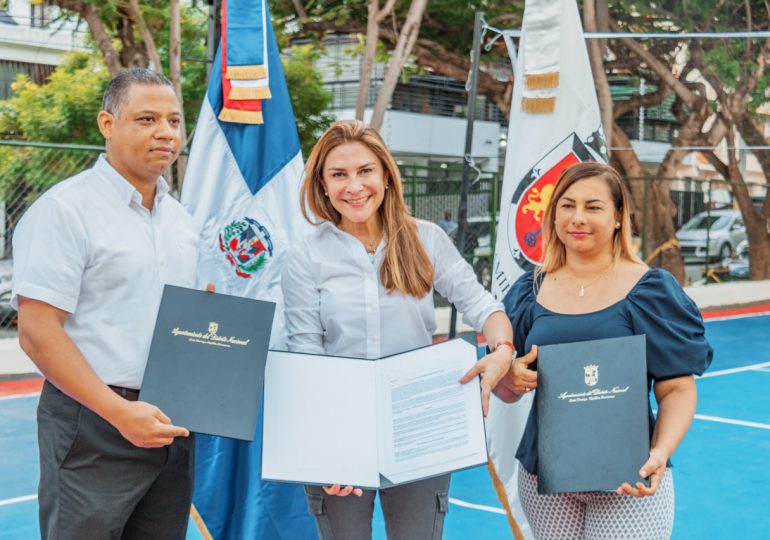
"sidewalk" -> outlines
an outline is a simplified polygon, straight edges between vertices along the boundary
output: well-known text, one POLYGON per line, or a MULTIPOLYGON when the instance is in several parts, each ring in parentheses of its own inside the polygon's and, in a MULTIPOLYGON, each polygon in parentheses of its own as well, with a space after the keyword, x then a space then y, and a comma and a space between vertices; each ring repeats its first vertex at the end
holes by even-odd
MULTIPOLYGON (((685 288, 686 292, 696 303, 702 311, 707 311, 765 303, 770 303, 770 280, 758 281, 733 282, 696 287, 685 288)), ((33 374, 37 376, 35 366, 20 348, 16 338, 0 339, 0 380, 18 378, 26 374, 33 374)), ((436 308, 437 335, 447 335, 449 331, 450 313, 450 308, 436 308)), ((457 330, 461 333, 473 330, 462 322, 459 314, 457 330)))

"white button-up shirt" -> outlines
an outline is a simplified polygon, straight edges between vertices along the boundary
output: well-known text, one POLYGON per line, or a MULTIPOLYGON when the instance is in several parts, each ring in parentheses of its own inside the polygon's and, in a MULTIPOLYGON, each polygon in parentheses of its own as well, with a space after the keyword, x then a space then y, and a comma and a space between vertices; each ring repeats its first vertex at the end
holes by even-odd
MULTIPOLYGON (((378 246, 373 265, 360 241, 329 222, 324 222, 307 238, 292 249, 284 266, 282 280, 289 350, 312 353, 365 358, 377 358, 402 352, 430 344, 436 325, 432 291, 419 299, 396 292, 389 295, 379 279, 379 270, 385 255, 384 241, 378 246)), ((480 331, 490 314, 504 309, 478 282, 472 268, 461 256, 447 235, 435 224, 418 220, 418 234, 435 268, 433 289, 457 306, 467 324, 480 331)))
POLYGON ((17 309, 19 295, 44 302, 70 313, 63 327, 104 383, 138 389, 142 380, 164 283, 194 288, 198 249, 198 234, 192 219, 179 203, 168 195, 168 184, 159 177, 152 211, 142 207, 142 195, 101 156, 94 167, 62 182, 50 189, 34 203, 19 222, 13 238, 14 271, 11 304, 17 309))

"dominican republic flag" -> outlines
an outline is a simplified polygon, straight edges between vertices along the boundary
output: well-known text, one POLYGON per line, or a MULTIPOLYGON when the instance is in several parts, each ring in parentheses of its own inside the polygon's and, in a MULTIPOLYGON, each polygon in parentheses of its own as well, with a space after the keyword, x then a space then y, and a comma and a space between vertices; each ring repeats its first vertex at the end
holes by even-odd
MULTIPOLYGON (((510 117, 504 177, 496 243, 492 291, 501 300, 519 276, 540 262, 542 241, 542 219, 559 175, 568 166, 581 160, 608 161, 607 152, 593 80, 576 0, 526 0, 518 60, 511 38, 506 40, 515 68, 515 78, 510 117)), ((533 537, 518 500, 516 453, 532 401, 531 394, 527 394, 514 404, 506 404, 495 398, 491 399, 486 425, 492 478, 516 538, 533 537)))
MULTIPOLYGON (((244 124, 218 120, 223 104, 222 57, 218 53, 196 128, 181 199, 201 230, 200 256, 198 270, 199 284, 214 283, 218 292, 276 302, 277 306, 270 347, 281 349, 285 345, 280 278, 284 257, 297 239, 305 235, 310 227, 300 215, 299 190, 303 167, 298 136, 275 37, 269 17, 265 10, 266 60, 270 70, 269 87, 271 98, 261 102, 262 124, 244 124)), ((204 537, 219 540, 316 538, 315 523, 308 513, 302 486, 261 481, 261 416, 255 441, 251 443, 202 435, 197 435, 194 505, 193 515, 204 537)))

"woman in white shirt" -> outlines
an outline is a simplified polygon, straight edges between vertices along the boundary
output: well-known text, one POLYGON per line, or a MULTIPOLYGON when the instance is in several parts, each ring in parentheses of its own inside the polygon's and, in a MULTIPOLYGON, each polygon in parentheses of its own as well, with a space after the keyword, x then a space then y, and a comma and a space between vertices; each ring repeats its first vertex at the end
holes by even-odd
MULTIPOLYGON (((307 160, 305 179, 302 188, 303 215, 318 228, 291 251, 284 267, 282 282, 290 350, 338 356, 377 358, 428 345, 436 328, 433 300, 434 290, 453 302, 470 325, 482 332, 493 351, 481 360, 460 381, 466 384, 480 374, 485 415, 490 393, 509 372, 512 358, 512 329, 502 307, 477 281, 472 270, 443 231, 434 224, 413 218, 405 205, 400 172, 378 133, 357 121, 341 121, 332 125, 318 141, 307 160)), ((449 474, 379 491, 389 539, 416 539, 441 538, 448 501, 449 474)), ((327 487, 307 486, 308 508, 315 517, 321 539, 358 539, 370 537, 375 491, 336 485, 327 487)))

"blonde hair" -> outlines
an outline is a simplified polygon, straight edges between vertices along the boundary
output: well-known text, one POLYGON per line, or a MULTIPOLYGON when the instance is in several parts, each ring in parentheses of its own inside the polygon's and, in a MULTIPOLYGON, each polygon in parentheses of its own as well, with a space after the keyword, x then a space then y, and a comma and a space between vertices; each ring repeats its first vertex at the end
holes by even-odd
POLYGON ((536 274, 553 272, 564 266, 566 262, 566 251, 565 246, 554 231, 554 221, 558 202, 569 188, 579 181, 589 178, 597 178, 603 181, 608 187, 616 212, 620 212, 620 227, 614 231, 613 246, 613 263, 617 264, 621 259, 643 264, 633 250, 631 229, 630 200, 628 192, 618 172, 611 166, 596 162, 583 162, 572 165, 564 170, 555 185, 555 189, 544 214, 542 266, 536 270, 536 274))
POLYGON ((300 194, 303 217, 311 223, 316 224, 309 214, 308 210, 322 221, 330 221, 337 225, 342 217, 325 195, 322 180, 323 167, 330 152, 340 145, 358 142, 367 147, 379 160, 384 172, 384 183, 390 188, 384 191, 384 199, 378 210, 386 241, 386 252, 379 274, 381 282, 389 293, 396 291, 419 299, 429 293, 433 288, 434 267, 418 235, 416 220, 410 214, 403 197, 403 188, 399 169, 379 134, 373 129, 356 120, 344 120, 333 123, 315 144, 305 164, 305 174, 300 194))

